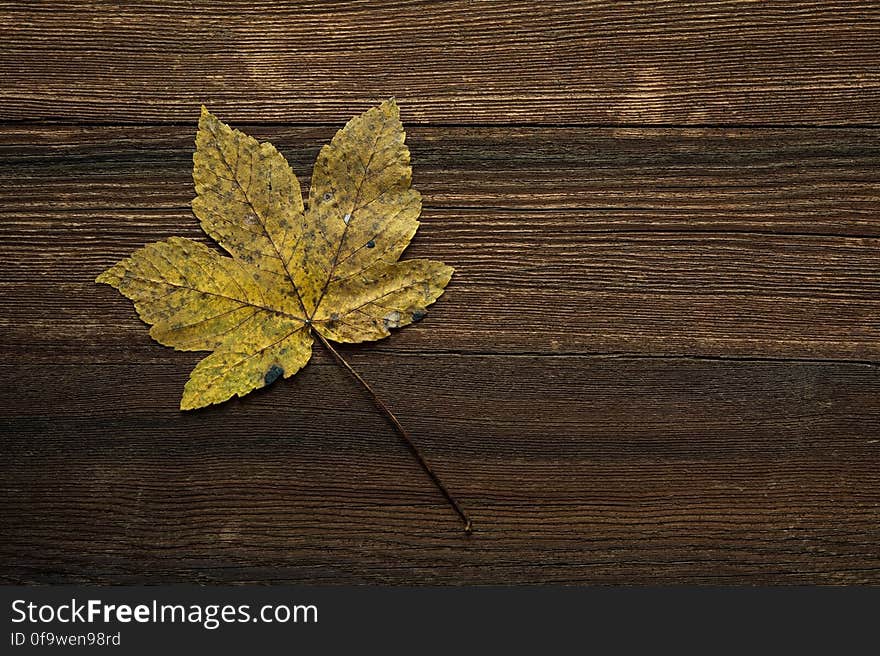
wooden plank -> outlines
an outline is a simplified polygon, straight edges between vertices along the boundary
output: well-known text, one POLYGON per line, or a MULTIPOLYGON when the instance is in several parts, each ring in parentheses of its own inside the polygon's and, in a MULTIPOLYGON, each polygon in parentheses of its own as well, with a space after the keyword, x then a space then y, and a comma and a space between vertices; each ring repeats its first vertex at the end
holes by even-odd
POLYGON ((395 94, 410 113, 410 121, 425 123, 636 124, 875 124, 880 122, 880 11, 876 2, 743 1, 629 2, 572 0, 568 2, 398 2, 379 5, 366 1, 282 3, 264 1, 196 3, 174 0, 129 6, 80 1, 62 3, 2 3, 0 16, 0 119, 48 119, 66 121, 189 122, 201 103, 208 103, 229 120, 337 123, 378 100, 395 94))
MULTIPOLYGON (((545 212, 553 223, 565 215, 583 231, 634 231, 667 230, 788 233, 880 236, 880 140, 876 129, 452 128, 409 128, 415 185, 423 194, 425 207, 432 210, 482 209, 545 212)), ((186 210, 193 195, 191 173, 197 115, 182 127, 89 127, 30 125, 0 125, 0 173, 5 177, 0 193, 0 212, 27 215, 29 210, 104 213, 126 210, 186 210)), ((331 138, 337 128, 290 128, 262 125, 235 126, 278 146, 299 176, 306 194, 313 163, 320 146, 331 138)), ((140 229, 166 229, 162 217, 143 222, 140 229)))
POLYGON ((30 368, 4 363, 0 425, 4 434, 0 566, 3 582, 239 581, 437 583, 594 582, 669 583, 827 583, 880 582, 880 490, 877 486, 880 380, 876 365, 574 357, 422 355, 362 353, 350 348, 345 352, 408 425, 429 457, 476 518, 477 532, 470 540, 363 392, 335 365, 310 365, 297 377, 249 397, 193 414, 176 411, 180 386, 195 354, 178 354, 161 364, 78 365, 30 368))
MULTIPOLYGON (((465 246, 424 237, 411 255, 437 257, 457 267, 457 277, 424 321, 371 348, 414 351, 602 353, 607 352, 880 360, 880 272, 877 265, 878 240, 830 238, 760 238, 737 235, 710 238, 665 234, 583 238, 562 243, 487 248, 485 243, 465 246)), ((102 267, 127 254, 132 248, 92 237, 85 247, 50 248, 9 243, 1 252, 20 266, 1 284, 5 301, 2 321, 4 353, 31 362, 118 361, 136 354, 140 358, 169 358, 169 351, 150 342, 130 303, 110 289, 91 282, 102 267)))
MULTIPOLYGON (((401 351, 632 353, 877 360, 880 356, 880 272, 876 257, 880 234, 880 147, 875 130, 828 129, 741 130, 531 129, 419 128, 411 134, 417 186, 425 196, 424 224, 408 254, 443 259, 458 268, 451 287, 427 320, 370 349, 401 351)), ((190 212, 192 127, 90 128, 18 126, 0 130, 0 171, 5 183, 0 193, 0 255, 6 263, 0 282, 5 301, 0 323, 3 354, 35 364, 54 362, 119 362, 131 357, 163 360, 170 352, 152 343, 128 302, 92 281, 97 272, 145 243, 176 234, 205 239, 190 212)), ((316 150, 333 130, 255 127, 254 133, 278 143, 306 184, 316 150)))

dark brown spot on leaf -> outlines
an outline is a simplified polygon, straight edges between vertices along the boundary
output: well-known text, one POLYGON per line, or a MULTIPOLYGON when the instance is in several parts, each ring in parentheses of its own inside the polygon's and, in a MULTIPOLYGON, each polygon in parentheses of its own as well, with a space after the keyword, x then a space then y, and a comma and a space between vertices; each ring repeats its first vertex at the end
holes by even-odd
POLYGON ((265 385, 269 385, 273 383, 280 377, 284 375, 284 369, 278 365, 273 364, 266 373, 264 377, 265 385))

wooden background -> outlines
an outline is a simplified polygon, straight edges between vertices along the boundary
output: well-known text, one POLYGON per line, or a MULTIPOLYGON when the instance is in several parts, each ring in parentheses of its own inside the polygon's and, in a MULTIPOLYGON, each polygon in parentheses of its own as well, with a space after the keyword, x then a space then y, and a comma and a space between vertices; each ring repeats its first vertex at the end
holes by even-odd
POLYGON ((0 582, 615 583, 880 583, 880 10, 876 2, 430 2, 196 3, 172 0, 131 6, 73 1, 0 4, 0 378, 0 582), (173 235, 204 239, 190 211, 192 150, 199 105, 281 149, 306 185, 317 149, 352 115, 393 94, 399 100, 425 209, 410 256, 440 258, 458 269, 453 283, 426 319, 383 342, 343 351, 395 410, 476 520, 470 539, 372 402, 319 347, 308 369, 264 392, 205 411, 183 414, 176 409, 183 384, 200 354, 174 352, 151 341, 127 299, 92 280, 101 270, 145 243, 173 235))

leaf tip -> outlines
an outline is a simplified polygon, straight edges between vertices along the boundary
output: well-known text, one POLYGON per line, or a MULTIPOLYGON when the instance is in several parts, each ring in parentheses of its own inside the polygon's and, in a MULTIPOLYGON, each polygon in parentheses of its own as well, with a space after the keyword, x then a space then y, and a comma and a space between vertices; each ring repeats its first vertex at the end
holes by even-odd
POLYGON ((179 407, 181 411, 188 411, 204 407, 205 403, 200 403, 189 394, 185 390, 180 402, 179 407))
POLYGON ((203 103, 200 110, 199 127, 200 131, 211 129, 208 127, 219 120, 207 109, 207 108, 203 103))
POLYGON ((380 105, 381 109, 389 111, 394 117, 399 117, 399 107, 395 97, 391 96, 380 105))
POLYGON ((116 282, 116 278, 112 275, 113 267, 110 267, 102 272, 95 278, 94 282, 97 284, 103 284, 112 285, 116 282))

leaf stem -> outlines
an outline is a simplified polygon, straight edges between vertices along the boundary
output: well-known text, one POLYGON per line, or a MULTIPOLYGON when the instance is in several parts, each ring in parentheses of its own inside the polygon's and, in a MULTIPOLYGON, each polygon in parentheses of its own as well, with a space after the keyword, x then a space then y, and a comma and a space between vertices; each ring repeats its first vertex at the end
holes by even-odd
POLYGON ((425 459, 409 434, 394 414, 364 379, 357 373, 320 332, 313 329, 312 333, 316 335, 338 363, 352 375, 364 388, 371 396, 375 404, 385 415, 406 443, 419 463, 458 515, 464 524, 464 532, 469 535, 473 532, 471 519, 425 459))

